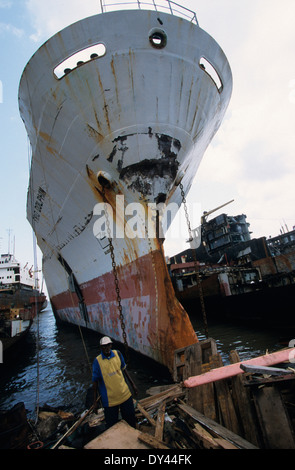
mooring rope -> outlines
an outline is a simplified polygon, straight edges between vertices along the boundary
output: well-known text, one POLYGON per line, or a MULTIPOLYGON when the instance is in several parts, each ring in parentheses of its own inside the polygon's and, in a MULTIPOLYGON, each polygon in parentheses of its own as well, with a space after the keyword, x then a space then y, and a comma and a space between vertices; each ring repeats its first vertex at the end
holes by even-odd
MULTIPOLYGON (((36 414, 35 425, 38 421, 39 409, 40 382, 40 365, 39 342, 39 338, 40 334, 39 327, 39 313, 37 299, 37 292, 35 292, 35 306, 36 310, 37 330, 36 342, 37 360, 37 374, 36 378, 37 382, 36 393, 36 414)), ((36 287, 36 276, 38 268, 37 265, 37 243, 35 234, 34 229, 34 221, 32 217, 32 228, 33 248, 34 270, 34 289, 38 288, 36 287)), ((28 151, 28 166, 29 178, 33 178, 31 171, 31 167, 32 151, 30 142, 28 137, 27 139, 28 151)), ((32 191, 30 194, 31 213, 33 214, 33 204, 32 191)), ((31 186, 32 189, 32 183, 31 186)))

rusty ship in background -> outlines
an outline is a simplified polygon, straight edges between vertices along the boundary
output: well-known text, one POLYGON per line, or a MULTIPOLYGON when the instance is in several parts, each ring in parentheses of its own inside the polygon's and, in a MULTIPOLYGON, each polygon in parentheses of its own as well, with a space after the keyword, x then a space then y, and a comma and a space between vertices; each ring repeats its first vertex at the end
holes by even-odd
POLYGON ((17 260, 14 254, 10 253, 0 255, 0 339, 1 345, 4 351, 15 345, 29 330, 35 317, 39 313, 46 307, 47 303, 46 295, 40 291, 33 268, 28 266, 28 262, 24 266, 17 260))
POLYGON ((190 249, 184 251, 168 259, 168 266, 177 297, 183 306, 192 314, 198 315, 198 307, 200 303, 200 287, 196 273, 198 271, 202 291, 201 296, 204 298, 208 320, 213 318, 223 322, 229 321, 247 325, 257 328, 281 330, 281 333, 295 331, 295 325, 293 309, 293 302, 295 291, 295 226, 290 232, 287 226, 281 228, 281 234, 274 237, 267 237, 251 238, 251 234, 245 213, 233 216, 223 213, 207 221, 207 216, 219 208, 204 213, 199 231, 201 240, 200 246, 194 251, 190 249))
POLYGON ((232 93, 232 73, 225 54, 213 38, 199 27, 195 13, 169 0, 158 5, 154 1, 118 7, 118 11, 107 11, 107 5, 102 6, 101 13, 74 23, 52 37, 31 58, 22 74, 19 91, 19 108, 30 140, 32 155, 27 205, 27 217, 33 228, 43 255, 43 271, 53 311, 57 319, 91 329, 108 336, 172 369, 174 350, 195 343, 198 339, 186 312, 176 298, 166 264, 162 240, 156 228, 153 237, 147 228, 158 221, 158 204, 179 206, 189 190, 205 151, 222 121, 232 93), (128 234, 133 214, 127 210, 136 204, 143 223, 134 236, 134 231, 128 234), (103 232, 95 228, 96 223, 104 219, 105 226, 113 225, 115 233, 103 232), (105 209, 98 218, 98 209, 102 204, 105 209))

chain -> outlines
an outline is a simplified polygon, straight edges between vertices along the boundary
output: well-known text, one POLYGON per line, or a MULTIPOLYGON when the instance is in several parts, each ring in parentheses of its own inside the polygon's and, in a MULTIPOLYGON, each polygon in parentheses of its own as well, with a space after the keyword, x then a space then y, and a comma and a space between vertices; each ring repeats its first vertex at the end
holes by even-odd
MULTIPOLYGON (((202 315, 203 319, 204 326, 206 338, 208 338, 209 337, 208 330, 207 318, 206 313, 204 299, 202 286, 197 262, 196 253, 195 249, 192 249, 195 267, 195 271, 197 283, 199 291, 199 295, 200 299, 202 315)), ((192 232, 190 223, 184 191, 182 183, 180 183, 180 187, 182 199, 182 201, 184 208, 186 220, 188 228, 189 236, 189 241, 190 243, 193 239, 192 232)))
POLYGON ((104 207, 106 222, 108 239, 109 243, 114 278, 116 295, 117 295, 117 300, 119 315, 120 322, 122 330, 122 334, 125 348, 126 362, 129 362, 129 352, 127 340, 126 330, 123 313, 122 308, 120 292, 119 282, 116 263, 115 259, 114 248, 112 240, 110 225, 107 208, 107 204, 105 196, 105 188, 103 187, 102 193, 103 195, 104 207))

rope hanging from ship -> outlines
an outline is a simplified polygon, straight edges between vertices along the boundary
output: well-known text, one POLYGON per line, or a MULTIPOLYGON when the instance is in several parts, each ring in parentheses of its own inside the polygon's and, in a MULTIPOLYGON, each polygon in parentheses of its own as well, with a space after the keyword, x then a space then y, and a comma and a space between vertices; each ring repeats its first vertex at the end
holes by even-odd
MULTIPOLYGON (((196 251, 193 247, 192 251, 194 263, 196 278, 197 284, 199 291, 200 300, 202 316, 203 320, 205 333, 207 339, 209 337, 208 328, 207 318, 205 306, 202 286, 199 271, 199 269, 196 256, 196 251)), ((184 208, 187 225, 189 234, 189 240, 187 241, 192 242, 193 238, 190 221, 187 208, 185 195, 182 183, 180 183, 179 186, 181 191, 182 201, 184 208)))
MULTIPOLYGON (((37 379, 36 396, 36 415, 35 424, 37 423, 39 415, 39 402, 40 380, 40 357, 39 350, 40 352, 39 343, 40 338, 39 325, 39 313, 37 308, 36 312, 37 322, 37 336, 36 340, 37 362, 37 374, 36 381, 37 379)), ((34 232, 32 233, 33 241, 34 263, 34 271, 36 272, 37 268, 36 263, 37 265, 37 244, 34 227, 34 221, 32 227, 34 232)), ((30 142, 27 138, 28 158, 28 171, 32 178, 30 165, 31 167, 32 152, 30 142)), ((31 210, 33 210, 33 199, 31 196, 31 210)))

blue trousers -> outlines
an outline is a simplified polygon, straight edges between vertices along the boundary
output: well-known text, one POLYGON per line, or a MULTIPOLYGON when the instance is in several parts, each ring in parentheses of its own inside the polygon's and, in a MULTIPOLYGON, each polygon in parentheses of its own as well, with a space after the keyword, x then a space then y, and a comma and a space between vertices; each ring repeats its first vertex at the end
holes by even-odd
POLYGON ((126 421, 129 425, 135 428, 136 426, 135 410, 134 408, 132 395, 128 400, 119 405, 110 407, 104 407, 104 411, 107 429, 118 422, 119 418, 119 409, 121 412, 122 419, 126 421))

